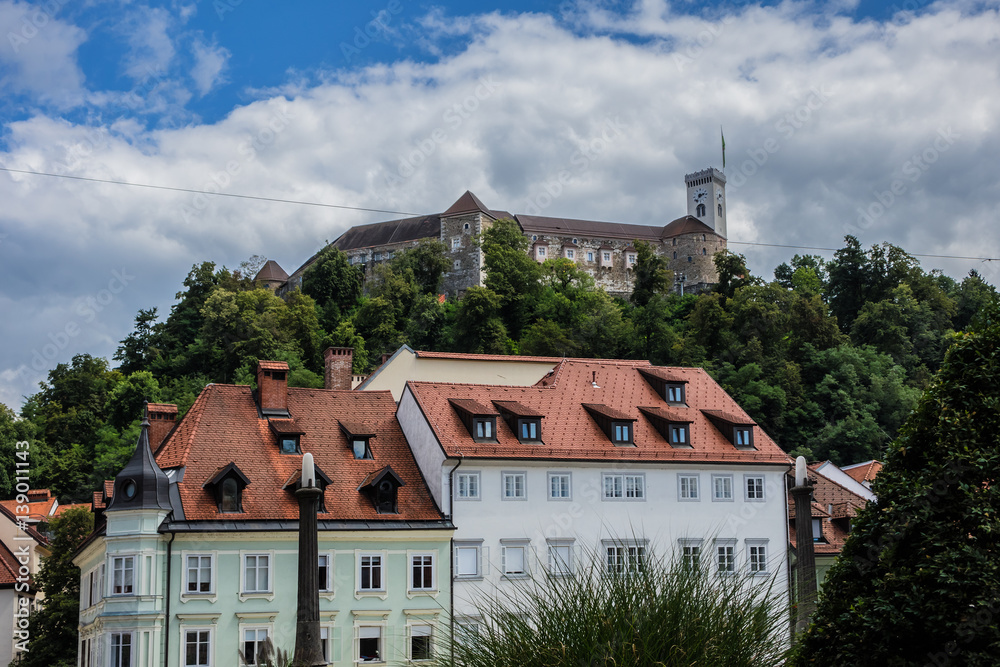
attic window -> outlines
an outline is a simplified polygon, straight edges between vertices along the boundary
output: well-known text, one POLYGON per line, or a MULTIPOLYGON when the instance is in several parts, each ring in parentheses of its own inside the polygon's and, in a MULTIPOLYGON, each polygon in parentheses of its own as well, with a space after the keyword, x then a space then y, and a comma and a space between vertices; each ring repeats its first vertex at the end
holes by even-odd
POLYGON ((301 453, 299 449, 299 436, 297 435, 280 438, 280 451, 284 454, 296 454, 301 453))
MULTIPOLYGON (((332 483, 329 477, 318 466, 314 466, 316 487, 320 489, 322 493, 319 497, 319 502, 317 508, 317 513, 324 513, 327 511, 325 507, 325 489, 332 483)), ((301 469, 297 467, 295 471, 282 487, 285 490, 293 494, 302 487, 301 480, 301 469)))
POLYGON ((702 412, 708 417, 710 422, 739 450, 750 450, 755 449, 753 441, 753 430, 754 422, 748 418, 718 410, 703 410, 702 412))
POLYGON ((665 389, 665 398, 667 403, 677 405, 681 405, 685 404, 685 388, 683 383, 667 383, 665 389))
POLYGON ((494 417, 477 417, 474 421, 474 426, 473 439, 477 442, 484 442, 495 441, 496 422, 494 417))
POLYGON ((644 414, 661 435, 665 438, 672 448, 692 449, 690 431, 691 418, 690 411, 686 408, 680 410, 658 407, 639 407, 640 412, 644 414))
POLYGON ((353 454, 355 459, 374 459, 370 444, 371 439, 376 438, 372 428, 361 423, 348 422, 340 421, 340 426, 347 439, 348 444, 353 454))
POLYGON ((612 422, 613 436, 613 442, 616 444, 632 444, 632 422, 612 422))
POLYGON ((300 441, 303 431, 294 419, 268 418, 268 424, 270 429, 275 435, 279 452, 290 455, 301 454, 300 441))
POLYGON ((752 436, 752 428, 748 426, 736 426, 733 430, 734 437, 733 438, 734 445, 738 447, 753 447, 752 436))
POLYGON ((669 426, 670 442, 671 446, 678 447, 683 447, 688 445, 690 439, 689 432, 689 426, 686 424, 673 424, 669 426))
POLYGON ((372 459, 373 457, 369 447, 367 438, 358 437, 351 440, 352 452, 355 459, 372 459))
POLYGON ((517 437, 519 442, 523 444, 538 444, 542 443, 541 432, 541 419, 545 416, 536 410, 528 406, 515 401, 506 401, 494 400, 493 404, 498 410, 512 431, 517 437))
POLYGON ((221 497, 219 501, 219 512, 241 512, 241 495, 236 480, 230 477, 223 480, 221 488, 221 497))
POLYGON ((369 475, 357 489, 370 500, 378 514, 398 514, 398 489, 406 484, 389 465, 369 475))
POLYGON ((249 478, 234 463, 230 463, 219 469, 215 475, 202 486, 212 491, 215 495, 219 513, 243 513, 242 502, 242 492, 250 482, 249 478))
POLYGON ((496 421, 497 413, 488 407, 473 399, 448 399, 450 403, 468 430, 473 440, 478 443, 483 442, 497 443, 497 425, 496 421))
POLYGON ((540 419, 536 418, 530 418, 526 419, 518 419, 518 438, 521 443, 532 443, 541 441, 540 432, 540 419))
POLYGON ((604 432, 610 441, 616 445, 634 445, 634 424, 635 420, 625 413, 603 404, 592 404, 584 403, 583 406, 594 419, 597 424, 604 432))

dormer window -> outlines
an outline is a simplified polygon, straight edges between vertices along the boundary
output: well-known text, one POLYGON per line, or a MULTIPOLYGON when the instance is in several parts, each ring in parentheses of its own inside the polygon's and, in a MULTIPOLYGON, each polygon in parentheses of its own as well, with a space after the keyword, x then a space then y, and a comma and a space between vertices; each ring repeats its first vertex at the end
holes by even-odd
POLYGON ((483 418, 482 417, 474 419, 474 430, 473 439, 479 442, 491 441, 495 440, 495 418, 483 418))
POLYGON ((486 406, 473 399, 448 399, 450 403, 468 430, 474 442, 480 443, 485 442, 493 443, 497 442, 497 425, 496 421, 497 413, 486 406))
POLYGON ((603 404, 595 404, 586 403, 582 404, 611 442, 617 446, 634 445, 634 424, 635 420, 626 413, 603 404))
POLYGON ((519 440, 522 442, 536 442, 540 440, 540 419, 518 419, 518 426, 519 440))
POLYGON ((291 455, 301 454, 300 441, 303 432, 294 419, 268 418, 269 427, 276 437, 279 453, 291 455))
MULTIPOLYGON (((329 477, 318 466, 314 466, 316 487, 320 489, 322 493, 319 498, 319 502, 317 508, 317 513, 324 513, 327 511, 325 507, 325 491, 328 485, 332 483, 329 477)), ((285 483, 282 488, 294 495, 297 490, 302 488, 301 479, 301 468, 297 466, 295 471, 285 483)))
POLYGON ((542 444, 541 421, 544 416, 535 409, 516 401, 505 401, 495 400, 493 403, 521 444, 542 444))
POLYGON ((679 447, 687 446, 689 439, 689 426, 686 424, 673 424, 669 427, 670 443, 672 446, 679 447))
POLYGON ((615 444, 628 444, 632 443, 632 422, 613 422, 612 426, 614 435, 613 440, 615 444))
POLYGON ((215 494, 219 513, 243 513, 242 502, 242 494, 245 488, 251 481, 233 462, 219 469, 213 477, 202 486, 215 494))
POLYGON ((755 423, 750 418, 718 410, 702 410, 713 424, 737 449, 746 450, 754 450, 753 437, 753 427, 755 423))
POLYGON ((355 459, 374 459, 370 444, 371 439, 376 437, 372 427, 361 423, 341 421, 339 423, 342 431, 346 437, 349 446, 355 459))
POLYGON ((666 401, 671 404, 680 405, 685 404, 684 388, 684 384, 680 383, 667 383, 665 388, 666 396, 666 401))
POLYGON ((690 437, 691 412, 689 408, 665 408, 656 406, 654 407, 639 407, 638 409, 649 419, 651 423, 673 448, 692 448, 690 437))
POLYGON ((295 454, 299 453, 299 436, 288 436, 290 437, 285 437, 280 440, 280 451, 284 454, 295 454))
POLYGON ((398 489, 406 484, 389 465, 369 475, 357 489, 370 500, 378 514, 398 514, 398 489))
POLYGON ((736 426, 734 429, 734 438, 733 440, 736 447, 753 447, 752 438, 752 429, 748 426, 736 426))

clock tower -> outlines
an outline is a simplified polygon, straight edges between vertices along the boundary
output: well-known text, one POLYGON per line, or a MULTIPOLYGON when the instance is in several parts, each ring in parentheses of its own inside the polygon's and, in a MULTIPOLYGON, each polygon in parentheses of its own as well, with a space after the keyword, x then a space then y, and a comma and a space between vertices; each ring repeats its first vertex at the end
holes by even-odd
POLYGON ((728 204, 725 193, 726 177, 722 172, 714 168, 710 167, 701 171, 686 175, 685 180, 687 191, 688 215, 692 216, 703 222, 714 230, 720 237, 727 238, 727 210, 728 204))

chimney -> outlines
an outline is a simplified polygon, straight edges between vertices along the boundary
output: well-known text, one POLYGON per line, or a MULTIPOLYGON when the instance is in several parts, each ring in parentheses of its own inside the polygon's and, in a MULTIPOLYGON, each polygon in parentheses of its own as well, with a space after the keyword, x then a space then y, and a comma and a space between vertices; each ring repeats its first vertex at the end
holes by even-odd
POLYGON ((268 361, 259 361, 257 371, 258 400, 261 412, 264 416, 288 416, 287 401, 287 382, 288 366, 286 362, 268 361))
POLYGON ((352 375, 353 347, 331 347, 326 350, 324 356, 325 360, 324 384, 326 389, 352 390, 352 375))
POLYGON ((172 430, 175 425, 178 412, 177 406, 173 404, 147 403, 147 410, 148 418, 150 425, 148 436, 151 450, 155 453, 156 451, 172 430))

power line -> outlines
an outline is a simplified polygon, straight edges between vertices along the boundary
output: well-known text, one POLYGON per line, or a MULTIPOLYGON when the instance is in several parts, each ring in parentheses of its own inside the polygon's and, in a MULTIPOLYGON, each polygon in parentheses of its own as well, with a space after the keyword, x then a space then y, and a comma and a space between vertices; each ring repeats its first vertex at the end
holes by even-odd
MULTIPOLYGON (((0 166, 0 171, 92 182, 160 190, 262 201, 368 212, 376 212, 397 215, 418 216, 423 214, 418 213, 342 205, 231 193, 215 192, 185 188, 146 184, 95 178, 18 169, 0 166)), ((802 250, 815 250, 835 252, 840 248, 833 248, 732 241, 727 244, 783 248, 802 250)), ((913 256, 933 258, 990 261, 1000 261, 1000 258, 975 257, 908 253, 913 256)))
POLYGON ((341 205, 249 195, 220 192, 214 192, 192 189, 149 184, 136 183, 70 175, 16 169, 0 166, 0 171, 52 177, 100 183, 188 193, 282 203, 361 211, 416 216, 422 214, 389 210, 341 205))
MULTIPOLYGON (((772 247, 783 248, 809 250, 818 250, 834 252, 841 250, 840 248, 834 248, 803 246, 774 244, 750 242, 727 241, 728 244, 772 247)), ((911 253, 906 253, 916 257, 938 258, 953 259, 991 261, 1000 261, 1000 258, 977 257, 942 255, 911 253)))

